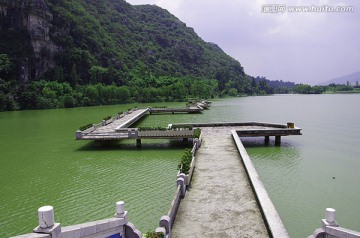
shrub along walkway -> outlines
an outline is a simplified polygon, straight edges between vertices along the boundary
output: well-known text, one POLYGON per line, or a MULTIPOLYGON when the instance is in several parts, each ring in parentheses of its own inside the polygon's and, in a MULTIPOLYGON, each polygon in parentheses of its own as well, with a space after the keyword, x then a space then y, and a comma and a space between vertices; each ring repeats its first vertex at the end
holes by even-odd
POLYGON ((172 238, 196 237, 269 237, 262 217, 243 166, 241 160, 230 132, 230 128, 223 129, 215 128, 202 128, 203 143, 196 156, 196 166, 191 189, 187 192, 185 197, 181 202, 172 231, 172 238))

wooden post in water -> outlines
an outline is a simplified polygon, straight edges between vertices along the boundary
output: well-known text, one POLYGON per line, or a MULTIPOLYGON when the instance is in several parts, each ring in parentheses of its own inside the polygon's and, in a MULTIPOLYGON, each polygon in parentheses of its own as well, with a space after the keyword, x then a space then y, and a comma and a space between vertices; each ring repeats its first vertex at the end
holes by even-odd
POLYGON ((269 136, 265 136, 265 144, 268 144, 270 141, 270 137, 269 136))
POLYGON ((281 136, 275 136, 275 143, 276 145, 280 145, 281 143, 281 136))

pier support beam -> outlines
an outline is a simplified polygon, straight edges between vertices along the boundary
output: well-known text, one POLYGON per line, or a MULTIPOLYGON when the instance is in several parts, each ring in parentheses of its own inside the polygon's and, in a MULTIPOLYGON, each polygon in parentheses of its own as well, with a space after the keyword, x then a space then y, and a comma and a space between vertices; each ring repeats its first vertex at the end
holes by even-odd
POLYGON ((183 138, 183 143, 188 143, 188 138, 183 138))
POLYGON ((276 145, 280 145, 281 143, 281 136, 275 136, 275 143, 276 145))
POLYGON ((137 147, 141 147, 141 139, 136 139, 136 143, 137 147))
POLYGON ((270 137, 269 136, 265 136, 265 144, 268 144, 270 141, 270 137))

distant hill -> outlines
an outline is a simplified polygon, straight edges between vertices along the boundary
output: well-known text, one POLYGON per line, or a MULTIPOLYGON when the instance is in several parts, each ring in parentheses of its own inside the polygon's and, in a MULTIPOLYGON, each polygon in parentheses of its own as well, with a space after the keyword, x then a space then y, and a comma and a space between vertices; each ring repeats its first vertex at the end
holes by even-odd
POLYGON ((8 110, 39 109, 126 103, 183 100, 187 97, 209 98, 219 95, 255 95, 272 93, 272 89, 267 85, 267 81, 256 82, 255 78, 247 75, 239 62, 228 55, 215 43, 206 42, 197 35, 195 31, 166 10, 154 5, 132 6, 124 0, 0 0, 0 111, 8 110))
POLYGON ((338 84, 346 85, 348 81, 349 83, 350 81, 351 85, 356 85, 356 81, 360 82, 360 71, 357 71, 357 72, 340 77, 332 79, 323 83, 321 83, 321 85, 338 84))
POLYGON ((188 27, 182 22, 166 10, 154 5, 133 6, 122 0, 29 0, 23 1, 15 0, 0 0, 0 53, 6 61, 10 61, 11 66, 6 70, 0 71, 0 78, 7 81, 12 80, 26 82, 42 79, 71 82, 76 75, 77 83, 85 84, 96 83, 123 85, 128 85, 137 78, 166 76, 175 77, 189 76, 219 80, 219 91, 225 90, 225 84, 230 80, 240 81, 246 76, 240 63, 228 55, 215 44, 206 42, 199 37, 192 28, 188 27))

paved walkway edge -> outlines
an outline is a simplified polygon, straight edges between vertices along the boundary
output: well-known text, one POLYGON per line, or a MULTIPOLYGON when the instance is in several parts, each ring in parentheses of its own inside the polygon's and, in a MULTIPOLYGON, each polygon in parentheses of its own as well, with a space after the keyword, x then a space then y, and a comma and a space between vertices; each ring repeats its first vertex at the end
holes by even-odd
POLYGON ((238 135, 236 130, 232 130, 232 135, 248 176, 253 190, 259 206, 265 221, 269 234, 273 237, 290 238, 287 231, 279 216, 277 211, 270 198, 256 170, 249 156, 238 135))

